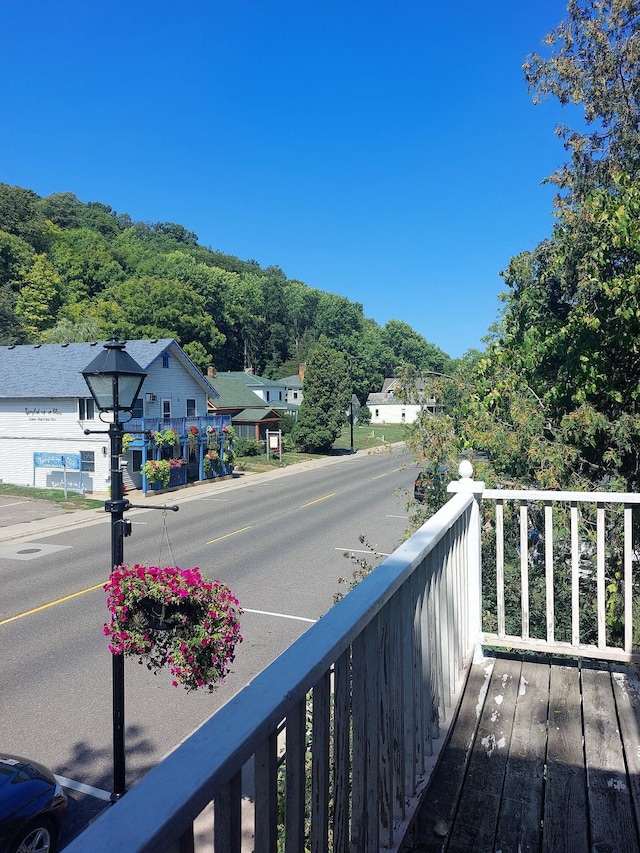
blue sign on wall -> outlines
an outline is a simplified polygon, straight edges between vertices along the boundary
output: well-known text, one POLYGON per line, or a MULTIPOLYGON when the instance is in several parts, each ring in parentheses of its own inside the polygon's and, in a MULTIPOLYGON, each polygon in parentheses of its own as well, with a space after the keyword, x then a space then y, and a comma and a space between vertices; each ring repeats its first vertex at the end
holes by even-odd
POLYGON ((65 469, 75 471, 81 471, 81 458, 79 454, 64 454, 40 452, 34 452, 34 467, 39 468, 65 469))

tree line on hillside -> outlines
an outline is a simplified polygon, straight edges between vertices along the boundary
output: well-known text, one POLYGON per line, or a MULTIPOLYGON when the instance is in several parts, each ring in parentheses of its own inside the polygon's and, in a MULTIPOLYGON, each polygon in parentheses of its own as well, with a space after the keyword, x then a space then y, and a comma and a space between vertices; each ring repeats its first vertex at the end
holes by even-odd
POLYGON ((263 268, 254 260, 245 261, 200 245, 197 235, 178 224, 134 222, 127 214, 117 214, 110 206, 97 202, 83 203, 69 191, 42 197, 28 189, 0 183, 0 344, 100 340, 116 336, 124 339, 174 337, 202 371, 213 362, 219 370, 241 370, 247 367, 271 379, 296 373, 322 335, 347 357, 354 390, 362 400, 370 390, 378 390, 384 377, 394 375, 402 363, 409 362, 421 370, 449 370, 453 360, 402 321, 391 320, 383 327, 363 315, 363 306, 342 296, 309 287, 301 281, 289 279, 277 265, 263 268))

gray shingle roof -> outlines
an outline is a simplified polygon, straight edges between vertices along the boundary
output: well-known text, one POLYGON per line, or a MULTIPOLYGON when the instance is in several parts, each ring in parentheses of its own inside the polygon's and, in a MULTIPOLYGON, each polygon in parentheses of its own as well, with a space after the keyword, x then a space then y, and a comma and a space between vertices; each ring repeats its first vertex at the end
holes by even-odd
MULTIPOLYGON (((103 343, 72 343, 14 346, 0 346, 0 398, 26 398, 41 397, 52 398, 75 397, 89 397, 89 392, 81 372, 102 349, 103 343)), ((200 377, 204 387, 208 387, 206 381, 172 338, 152 340, 134 340, 126 342, 126 350, 145 371, 168 349, 189 369, 200 377)))

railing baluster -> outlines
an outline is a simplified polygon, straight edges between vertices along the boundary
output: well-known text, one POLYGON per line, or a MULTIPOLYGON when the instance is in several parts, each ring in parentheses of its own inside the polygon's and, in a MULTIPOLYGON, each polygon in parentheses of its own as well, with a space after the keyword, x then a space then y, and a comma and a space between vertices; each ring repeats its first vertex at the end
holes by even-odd
POLYGON ((520 505, 520 558, 521 580, 521 637, 524 641, 529 639, 529 626, 530 622, 529 603, 528 542, 529 544, 528 527, 528 503, 524 500, 520 505))
POLYGON ((631 654, 633 646, 633 544, 632 538, 633 532, 633 506, 625 503, 624 510, 624 649, 627 654, 631 654))
POLYGON ((497 607, 497 632, 499 638, 504 638, 506 634, 505 601, 504 596, 504 500, 497 500, 495 508, 496 518, 496 585, 497 607))
POLYGON ((285 794, 285 853, 297 853, 305 848, 305 786, 306 778, 305 769, 306 747, 306 697, 299 701, 287 716, 286 723, 285 794))
POLYGON ((311 824, 311 853, 325 853, 328 849, 329 773, 330 708, 330 673, 326 672, 313 688, 312 727, 312 801, 311 824))
POLYGON ((400 655, 402 659, 403 675, 401 686, 403 717, 398 726, 402 731, 402 784, 406 790, 412 790, 415 777, 415 763, 417 748, 417 732, 419 723, 416 717, 419 705, 417 696, 419 676, 417 671, 418 663, 417 651, 414 645, 415 627, 414 621, 417 590, 411 581, 399 592, 401 614, 399 627, 400 633, 400 655))
POLYGON ((333 823, 333 853, 349 853, 350 796, 351 758, 350 742, 351 726, 351 657, 349 648, 336 661, 334 673, 334 774, 333 797, 334 802, 333 823))
POLYGON ((242 771, 240 770, 231 779, 227 785, 223 786, 214 801, 214 850, 218 853, 240 853, 241 849, 242 828, 241 811, 242 783, 242 771))
POLYGON ((553 509, 551 501, 547 501, 544 508, 545 528, 544 538, 545 554, 545 581, 546 603, 546 638, 548 643, 553 643, 555 635, 554 581, 553 538, 553 509))
POLYGON ((390 635, 392 630, 390 616, 391 604, 387 604, 379 614, 379 649, 378 664, 380 668, 379 688, 380 692, 380 716, 378 728, 379 736, 378 774, 379 778, 379 824, 380 844, 389 849, 393 842, 394 793, 393 730, 393 684, 394 676, 391 652, 392 639, 390 635))
POLYGON ((351 850, 366 850, 366 807, 367 766, 366 759, 367 746, 366 713, 366 656, 365 633, 361 632, 354 640, 352 647, 352 801, 351 828, 351 850))
POLYGON ((604 504, 598 502, 597 507, 597 560, 596 564, 597 568, 597 637, 598 648, 603 649, 607 644, 606 636, 605 607, 605 511, 604 504))
POLYGON ((257 749, 255 755, 255 842, 256 850, 266 853, 276 853, 277 849, 277 735, 274 731, 265 739, 257 749))
POLYGON ((571 572, 572 628, 572 637, 571 642, 573 646, 579 646, 580 640, 579 586, 579 546, 578 513, 577 502, 571 502, 570 515, 571 539, 571 572))
POLYGON ((372 618, 364 633, 368 635, 366 646, 366 672, 365 691, 366 695, 367 773, 366 805, 368 816, 366 823, 366 843, 365 850, 376 850, 379 845, 379 731, 380 724, 379 701, 380 692, 378 676, 379 670, 379 614, 372 618))

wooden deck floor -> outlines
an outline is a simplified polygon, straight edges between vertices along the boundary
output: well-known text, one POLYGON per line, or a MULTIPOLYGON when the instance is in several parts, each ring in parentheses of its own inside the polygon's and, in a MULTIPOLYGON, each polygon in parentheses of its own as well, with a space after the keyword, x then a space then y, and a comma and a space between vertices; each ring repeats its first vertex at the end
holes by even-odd
POLYGON ((447 747, 435 770, 414 827, 403 849, 404 853, 460 853, 466 851, 505 853, 636 853, 640 848, 640 679, 636 668, 610 664, 532 661, 498 656, 472 667, 458 715, 447 747))

